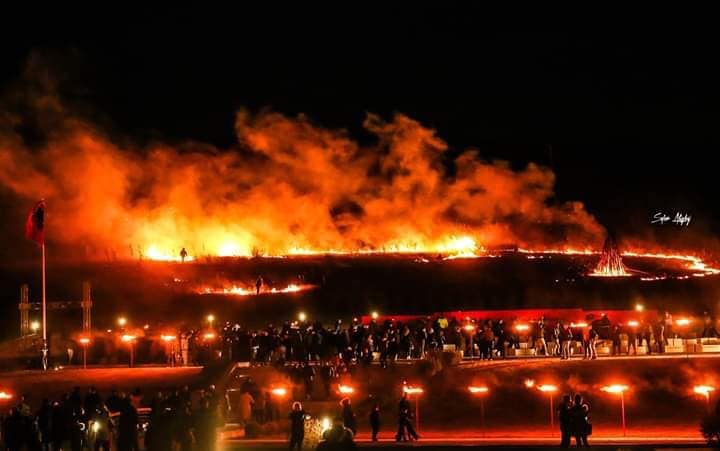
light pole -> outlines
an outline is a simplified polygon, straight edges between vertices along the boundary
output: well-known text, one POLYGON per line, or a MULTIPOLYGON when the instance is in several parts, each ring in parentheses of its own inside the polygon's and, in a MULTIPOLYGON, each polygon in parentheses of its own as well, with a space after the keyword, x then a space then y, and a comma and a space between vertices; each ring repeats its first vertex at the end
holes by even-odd
POLYGON ((129 366, 132 367, 134 366, 134 340, 137 338, 133 335, 129 335, 127 334, 122 336, 122 341, 128 343, 130 347, 130 362, 129 366))
POLYGON ((464 330, 468 333, 469 347, 470 358, 473 359, 474 357, 474 347, 473 338, 475 334, 476 327, 472 324, 467 324, 464 326, 464 330))
POLYGON ((90 338, 86 337, 82 337, 78 340, 82 346, 83 350, 83 369, 87 369, 87 348, 90 342, 90 338))
POLYGON ((614 385, 605 386, 601 388, 602 391, 615 394, 620 394, 621 404, 621 419, 623 432, 623 436, 627 436, 626 435, 627 430, 626 425, 625 407, 624 400, 624 393, 629 387, 626 385, 616 384, 612 384, 614 385))
POLYGON ((549 398, 550 412, 550 419, 551 437, 555 436, 554 435, 554 405, 553 394, 559 389, 555 385, 547 384, 537 385, 538 390, 544 393, 547 393, 549 398))
POLYGON ((694 393, 701 395, 705 398, 707 411, 710 412, 710 396, 711 392, 715 390, 715 387, 706 385, 698 385, 693 388, 694 393))
POLYGON ((481 422, 482 436, 484 437, 486 436, 485 415, 485 408, 484 403, 485 397, 489 391, 488 386, 469 386, 468 391, 472 394, 479 395, 480 399, 481 413, 481 422))

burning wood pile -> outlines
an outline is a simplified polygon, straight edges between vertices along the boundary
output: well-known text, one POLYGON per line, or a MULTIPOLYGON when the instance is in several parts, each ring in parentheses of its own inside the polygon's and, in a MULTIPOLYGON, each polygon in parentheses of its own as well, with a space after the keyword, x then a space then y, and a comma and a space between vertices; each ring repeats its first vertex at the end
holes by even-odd
POLYGON ((601 256, 599 261, 592 273, 589 275, 600 277, 623 277, 631 275, 622 261, 622 258, 614 241, 611 237, 608 236, 605 242, 601 256))

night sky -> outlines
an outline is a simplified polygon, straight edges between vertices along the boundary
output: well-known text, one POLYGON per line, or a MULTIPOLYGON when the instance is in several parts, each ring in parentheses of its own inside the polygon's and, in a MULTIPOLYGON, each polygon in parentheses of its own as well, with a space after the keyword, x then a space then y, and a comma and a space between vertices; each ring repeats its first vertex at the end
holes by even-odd
POLYGON ((266 108, 290 115, 305 114, 322 127, 345 128, 359 142, 370 138, 361 126, 367 112, 389 117, 399 111, 434 129, 456 151, 477 147, 484 159, 506 159, 519 169, 531 161, 552 167, 557 176, 556 195, 561 200, 582 200, 601 223, 619 234, 660 232, 659 239, 673 239, 682 234, 711 237, 720 230, 720 215, 715 198, 716 172, 711 156, 717 149, 718 99, 717 33, 656 27, 562 29, 547 25, 543 32, 489 31, 494 18, 484 12, 464 7, 374 6, 364 3, 355 8, 316 11, 287 8, 279 4, 262 11, 248 10, 212 15, 191 10, 145 10, 128 14, 108 12, 90 21, 79 15, 17 18, 16 29, 0 31, 0 89, 7 95, 21 76, 30 54, 42 55, 60 81, 59 91, 66 104, 106 129, 141 142, 161 139, 170 143, 196 139, 227 148, 235 143, 234 114, 241 107, 256 111, 266 108), (685 212, 693 217, 690 227, 650 225, 652 214, 685 212))

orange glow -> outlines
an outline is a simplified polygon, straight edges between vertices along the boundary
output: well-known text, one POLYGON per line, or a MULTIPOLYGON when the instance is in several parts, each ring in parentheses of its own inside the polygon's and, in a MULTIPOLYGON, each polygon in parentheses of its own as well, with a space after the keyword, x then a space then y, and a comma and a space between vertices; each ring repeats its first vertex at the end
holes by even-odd
POLYGON ((528 388, 533 388, 535 385, 535 381, 532 379, 527 379, 524 381, 524 385, 528 388))
POLYGON ((161 340, 167 342, 173 341, 177 339, 177 336, 173 335, 161 335, 161 340))
POLYGON ((609 237, 605 243, 600 259, 592 273, 589 275, 599 277, 623 277, 632 275, 627 270, 617 249, 613 241, 609 237))
POLYGON ((84 346, 88 345, 90 342, 91 341, 90 338, 86 337, 80 337, 78 341, 84 346))
POLYGON ((709 397, 710 393, 715 390, 715 387, 706 385, 698 385, 693 388, 694 393, 702 395, 706 397, 709 397))
POLYGON ((278 387, 280 388, 274 388, 271 390, 271 394, 278 397, 285 397, 287 394, 287 389, 283 387, 278 387))
POLYGON ((680 318, 675 321, 676 325, 681 326, 686 326, 690 324, 691 323, 691 319, 687 318, 680 318))
POLYGON ((580 322, 576 323, 571 323, 570 327, 575 328, 584 328, 588 327, 588 324, 585 322, 580 322))
POLYGON ((203 334, 203 339, 206 341, 211 341, 215 339, 216 338, 216 334, 213 332, 207 332, 203 334))
POLYGON ((627 323, 628 326, 631 327, 637 327, 639 326, 639 322, 635 320, 629 320, 627 323))
POLYGON ((638 303, 639 304, 636 304, 635 309, 637 312, 641 312, 644 311, 644 307, 643 305, 638 303))
POLYGON ((521 332, 524 331, 528 331, 530 328, 531 327, 527 324, 516 324, 515 327, 516 330, 521 332))
POLYGON ((127 323, 127 319, 124 317, 120 317, 117 319, 117 323, 120 327, 124 327, 127 323))
POLYGON ((550 393, 558 391, 558 387, 554 385, 548 384, 537 385, 538 390, 542 392, 550 393))
POLYGON ((126 334, 122 336, 121 339, 124 342, 131 342, 136 339, 136 336, 127 334, 126 334))
POLYGON ((488 392, 489 390, 487 386, 469 386, 468 389, 470 393, 475 394, 479 394, 477 393, 483 394, 488 392))
POLYGON ((404 385, 403 387, 403 391, 409 395, 414 394, 419 394, 417 395, 424 393, 424 391, 422 388, 413 386, 404 385))
POLYGON ((371 317, 373 320, 377 320, 379 317, 379 316, 378 312, 374 311, 371 313, 371 317))
POLYGON ((8 400, 13 398, 13 395, 9 392, 2 390, 0 390, 0 400, 8 400))
MULTIPOLYGON (((253 296, 257 295, 257 289, 253 286, 243 287, 234 285, 226 288, 203 287, 197 290, 197 294, 209 295, 207 294, 220 295, 249 296, 253 296)), ((283 288, 279 288, 261 289, 259 294, 261 295, 285 293, 292 293, 309 290, 315 288, 315 286, 307 284, 302 285, 294 284, 290 284, 283 288)))
POLYGON ((338 389, 339 393, 344 394, 350 394, 354 393, 354 388, 350 386, 340 384, 338 387, 338 389))
POLYGON ((464 330, 468 332, 472 332, 476 329, 474 325, 470 324, 468 324, 464 326, 464 330))
POLYGON ((603 391, 609 393, 622 393, 630 388, 626 385, 618 384, 612 384, 614 385, 605 386, 600 389, 603 391))

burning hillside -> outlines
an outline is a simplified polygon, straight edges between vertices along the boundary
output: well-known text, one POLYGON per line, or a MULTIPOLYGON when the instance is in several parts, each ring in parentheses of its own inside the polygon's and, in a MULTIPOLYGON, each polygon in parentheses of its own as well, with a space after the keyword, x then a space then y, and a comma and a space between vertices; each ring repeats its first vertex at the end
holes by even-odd
POLYGON ((475 149, 450 152, 447 144, 432 130, 400 113, 387 122, 371 113, 363 125, 375 143, 363 145, 351 139, 345 131, 322 128, 303 116, 294 118, 267 112, 256 114, 240 111, 236 119, 237 144, 225 150, 201 143, 133 145, 127 137, 112 138, 96 126, 72 116, 51 93, 46 94, 51 101, 34 104, 36 116, 54 120, 37 121, 42 144, 28 145, 17 124, 23 118, 9 115, 0 118, 0 189, 12 194, 14 205, 23 210, 41 197, 47 200, 48 243, 62 244, 84 258, 137 258, 176 261, 184 247, 187 261, 205 256, 275 256, 323 253, 422 253, 452 255, 482 255, 485 248, 509 242, 524 246, 596 247, 604 230, 579 202, 555 202, 553 171, 532 163, 517 171, 505 162, 483 160, 475 149))

